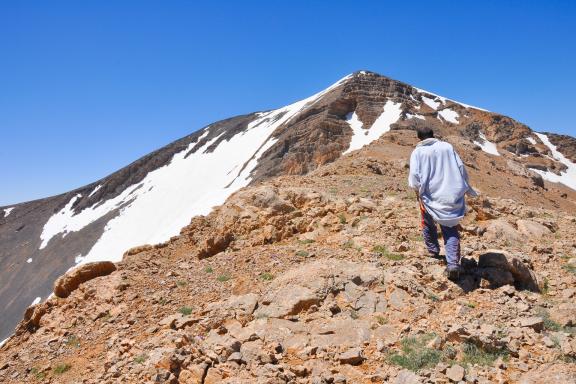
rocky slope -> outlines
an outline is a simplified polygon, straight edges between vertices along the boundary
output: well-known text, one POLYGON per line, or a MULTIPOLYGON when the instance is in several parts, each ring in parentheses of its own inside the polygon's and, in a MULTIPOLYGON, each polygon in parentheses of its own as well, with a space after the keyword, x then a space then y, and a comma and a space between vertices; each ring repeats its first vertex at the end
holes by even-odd
MULTIPOLYGON (((545 180, 576 188, 575 143, 573 138, 549 134, 538 134, 510 118, 461 104, 377 74, 361 71, 344 78, 325 90, 308 98, 277 110, 240 116, 215 123, 144 157, 108 177, 76 190, 51 198, 0 208, 0 308, 0 341, 9 336, 30 303, 43 300, 50 294, 54 280, 76 264, 102 260, 119 261, 125 249, 141 244, 167 241, 196 215, 209 213, 212 207, 222 204, 232 193, 247 185, 282 175, 302 175, 340 158, 343 154, 363 147, 390 130, 401 131, 425 124, 433 126, 441 136, 458 144, 467 155, 467 165, 479 171, 480 178, 486 180, 486 188, 494 192, 501 188, 507 189, 510 173, 522 187, 523 198, 532 199, 531 194, 545 187, 545 180), (481 160, 487 152, 490 162, 482 164, 481 160)), ((559 184, 550 188, 567 197, 569 192, 559 184)), ((567 202, 555 202, 560 207, 567 202)))
MULTIPOLYGON (((34 382, 57 383, 386 383, 494 383, 576 382, 576 241, 576 193, 567 187, 547 183, 521 165, 526 159, 498 145, 499 157, 476 149, 476 135, 497 135, 498 129, 488 134, 489 121, 482 122, 482 131, 439 128, 444 138, 455 145, 469 168, 472 182, 483 194, 472 202, 463 225, 463 265, 467 272, 456 284, 442 277, 443 261, 426 257, 418 227, 418 207, 406 185, 407 159, 417 140, 403 119, 392 130, 366 147, 302 175, 291 174, 259 181, 235 193, 207 216, 196 216, 177 236, 162 244, 133 247, 119 263, 87 264, 59 279, 54 290, 59 295, 28 309, 15 334, 0 350, 0 380, 9 383, 34 382)), ((546 161, 555 162, 545 144, 537 142, 533 147, 546 161)))

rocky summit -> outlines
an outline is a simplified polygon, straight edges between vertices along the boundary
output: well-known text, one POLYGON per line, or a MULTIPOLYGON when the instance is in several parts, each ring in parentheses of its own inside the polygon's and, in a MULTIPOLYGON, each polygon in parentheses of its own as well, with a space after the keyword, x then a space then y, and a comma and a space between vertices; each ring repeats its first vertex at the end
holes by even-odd
POLYGON ((361 71, 348 76, 316 95, 283 108, 236 117, 209 126, 143 158, 107 178, 63 195, 0 209, 0 324, 4 343, 0 348, 0 381, 8 383, 566 383, 576 383, 576 140, 572 137, 536 132, 510 118, 457 102, 371 72, 361 71), (462 224, 463 275, 455 282, 445 279, 443 260, 427 257, 420 232, 418 203, 407 186, 408 159, 417 141, 414 129, 425 123, 457 149, 480 196, 468 200, 468 212, 462 224))

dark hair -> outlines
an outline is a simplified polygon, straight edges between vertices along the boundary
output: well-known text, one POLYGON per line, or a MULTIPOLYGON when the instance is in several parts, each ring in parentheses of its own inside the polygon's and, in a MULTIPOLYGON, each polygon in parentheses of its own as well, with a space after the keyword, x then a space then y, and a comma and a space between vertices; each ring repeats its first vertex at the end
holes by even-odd
POLYGON ((432 138, 434 137, 434 133, 431 127, 423 126, 417 128, 417 135, 419 139, 420 140, 424 140, 428 138, 432 138))

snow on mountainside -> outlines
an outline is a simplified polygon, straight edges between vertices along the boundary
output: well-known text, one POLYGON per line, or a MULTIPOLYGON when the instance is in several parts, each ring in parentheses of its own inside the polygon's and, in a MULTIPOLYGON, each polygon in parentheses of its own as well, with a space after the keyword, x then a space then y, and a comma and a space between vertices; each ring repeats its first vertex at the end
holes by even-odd
POLYGON ((510 118, 451 100, 374 73, 362 71, 347 76, 326 89, 310 97, 279 109, 240 116, 217 122, 144 157, 113 174, 92 184, 58 196, 0 209, 0 304, 0 340, 9 335, 27 307, 39 297, 45 298, 51 293, 54 280, 75 265, 98 260, 119 261, 126 250, 139 245, 161 243, 176 235, 197 215, 205 215, 236 191, 252 183, 283 175, 303 175, 397 131, 412 130, 423 124, 431 126, 439 135, 469 154, 468 166, 482 168, 478 164, 484 158, 509 162, 499 167, 527 180, 527 188, 543 188, 542 178, 576 188, 573 157, 576 146, 568 137, 552 144, 545 135, 535 134, 526 126, 510 118))

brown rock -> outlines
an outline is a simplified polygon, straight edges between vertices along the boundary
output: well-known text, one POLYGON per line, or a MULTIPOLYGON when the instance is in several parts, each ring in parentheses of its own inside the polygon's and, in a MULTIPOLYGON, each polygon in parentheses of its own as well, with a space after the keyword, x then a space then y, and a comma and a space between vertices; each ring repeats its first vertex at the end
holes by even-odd
POLYGON ((98 277, 109 275, 116 270, 116 266, 114 263, 107 261, 99 262, 88 263, 75 268, 59 278, 58 278, 54 284, 54 293, 57 297, 66 298, 83 283, 98 277))

